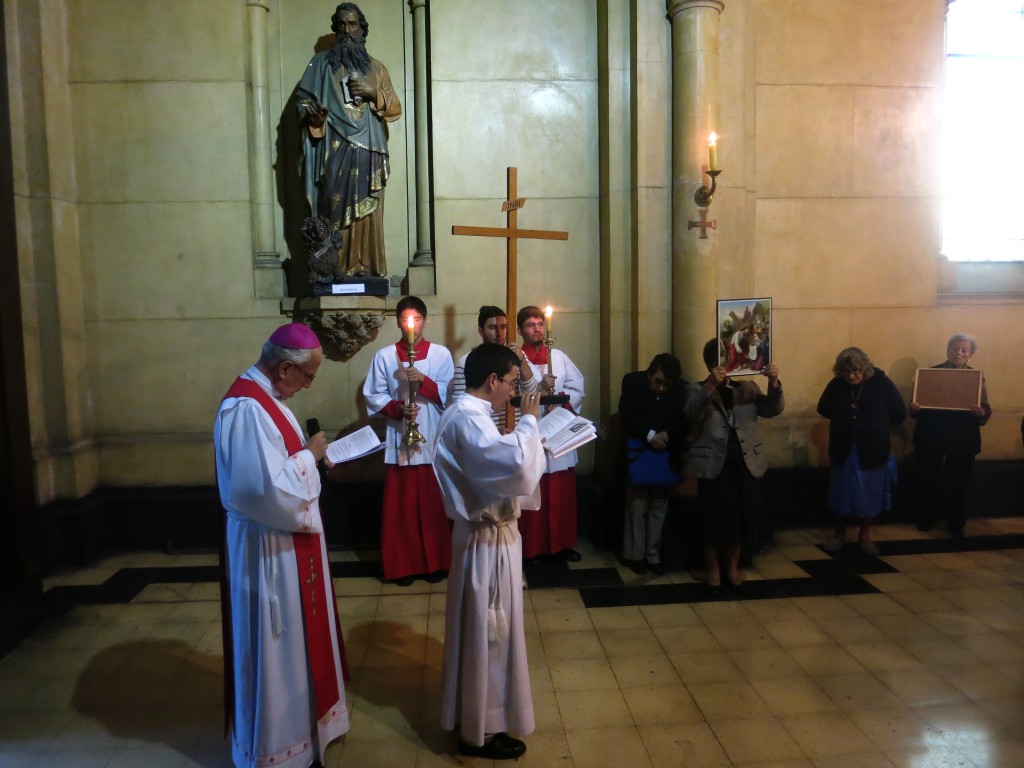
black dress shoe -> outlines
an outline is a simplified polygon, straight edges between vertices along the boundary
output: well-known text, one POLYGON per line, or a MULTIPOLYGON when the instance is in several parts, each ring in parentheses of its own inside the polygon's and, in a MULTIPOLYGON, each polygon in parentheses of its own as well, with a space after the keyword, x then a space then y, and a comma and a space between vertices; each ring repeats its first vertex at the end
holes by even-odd
POLYGON ((709 583, 706 583, 706 586, 709 596, 713 598, 719 598, 721 595, 721 585, 713 585, 709 583))
POLYGON ((725 582, 725 584, 729 590, 733 593, 737 595, 741 595, 745 594, 745 589, 742 583, 734 583, 727 579, 725 582))
POLYGON ((570 548, 563 550, 561 554, 564 560, 571 562, 578 562, 581 560, 581 556, 579 552, 573 549, 570 548))
POLYGON ((659 562, 660 563, 649 563, 647 564, 651 572, 658 576, 666 575, 667 571, 663 564, 659 562))
POLYGON ((440 582, 445 578, 446 572, 444 571, 436 571, 427 575, 425 579, 428 583, 435 584, 440 582))
POLYGON ((403 587, 407 587, 412 585, 414 580, 413 576, 408 576, 397 579, 394 583, 398 586, 403 587))
POLYGON ((949 533, 952 538, 958 540, 962 540, 965 536, 964 528, 950 528, 949 533))
POLYGON ((504 733, 498 733, 482 746, 476 746, 467 743, 460 738, 458 742, 459 752, 464 755, 494 760, 519 759, 526 751, 526 746, 524 742, 509 736, 504 733))
POLYGON ((917 530, 923 532, 929 532, 933 529, 934 525, 929 522, 918 522, 916 525, 917 530))

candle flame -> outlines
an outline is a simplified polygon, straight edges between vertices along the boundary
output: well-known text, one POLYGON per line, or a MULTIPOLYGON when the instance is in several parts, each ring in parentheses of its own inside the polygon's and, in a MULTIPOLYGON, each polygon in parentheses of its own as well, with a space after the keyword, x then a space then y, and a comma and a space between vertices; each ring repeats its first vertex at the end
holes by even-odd
POLYGON ((709 142, 710 146, 715 146, 717 143, 717 135, 715 132, 711 132, 709 138, 709 142))
POLYGON ((550 305, 546 307, 545 312, 545 317, 549 319, 552 315, 552 308, 550 305))
POLYGON ((414 329, 414 319, 412 316, 408 316, 407 319, 407 324, 406 322, 407 327, 410 331, 414 329))

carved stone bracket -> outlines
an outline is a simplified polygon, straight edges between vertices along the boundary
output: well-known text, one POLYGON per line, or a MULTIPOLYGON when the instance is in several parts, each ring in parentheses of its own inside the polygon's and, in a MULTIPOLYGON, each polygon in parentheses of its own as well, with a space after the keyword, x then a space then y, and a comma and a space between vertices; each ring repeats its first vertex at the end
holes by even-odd
POLYGON ((384 317, 382 313, 347 313, 338 311, 332 314, 309 314, 303 320, 320 338, 326 352, 336 350, 342 361, 346 361, 356 354, 360 349, 376 339, 379 328, 383 325, 384 317))

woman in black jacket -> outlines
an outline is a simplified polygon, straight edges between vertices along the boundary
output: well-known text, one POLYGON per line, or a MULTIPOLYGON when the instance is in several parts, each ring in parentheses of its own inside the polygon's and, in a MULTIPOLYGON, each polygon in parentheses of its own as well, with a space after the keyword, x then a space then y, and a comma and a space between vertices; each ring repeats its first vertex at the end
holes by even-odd
POLYGON ((824 544, 826 551, 837 551, 843 547, 847 517, 858 517, 860 525, 858 540, 864 554, 876 555, 880 552, 869 536, 871 519, 891 506, 891 488, 895 481, 896 467, 890 448, 890 428, 905 421, 907 411, 899 391, 883 371, 874 367, 867 355, 860 348, 852 347, 839 352, 833 368, 834 378, 827 384, 818 402, 817 412, 830 421, 829 448, 830 465, 829 504, 837 516, 835 537, 824 544))

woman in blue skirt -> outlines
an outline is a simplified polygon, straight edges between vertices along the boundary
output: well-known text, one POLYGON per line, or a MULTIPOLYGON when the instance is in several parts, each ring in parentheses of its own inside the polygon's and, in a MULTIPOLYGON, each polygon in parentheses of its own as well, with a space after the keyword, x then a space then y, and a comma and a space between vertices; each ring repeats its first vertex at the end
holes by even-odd
POLYGON ((896 386, 881 370, 874 367, 866 353, 853 346, 840 352, 833 367, 834 378, 827 384, 818 402, 817 412, 830 421, 829 446, 830 469, 829 504, 837 516, 835 537, 823 545, 827 551, 835 552, 842 548, 845 540, 846 518, 855 517, 859 520, 859 546, 865 554, 876 555, 880 552, 870 537, 871 519, 891 507, 891 490, 896 478, 896 467, 890 446, 890 429, 905 420, 907 414, 904 402, 896 386))

